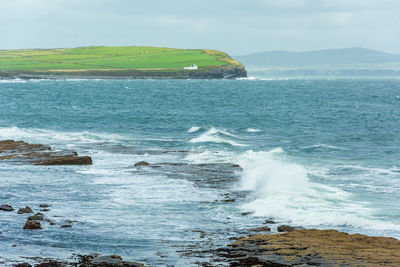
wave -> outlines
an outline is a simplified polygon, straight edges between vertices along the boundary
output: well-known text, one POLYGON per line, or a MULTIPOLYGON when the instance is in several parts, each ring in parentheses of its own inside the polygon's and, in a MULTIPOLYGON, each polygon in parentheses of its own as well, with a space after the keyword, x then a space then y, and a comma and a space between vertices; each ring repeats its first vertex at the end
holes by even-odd
POLYGON ((240 78, 236 78, 236 80, 251 81, 266 81, 283 80, 289 80, 289 78, 287 77, 273 77, 265 78, 250 76, 248 77, 240 78))
POLYGON ((29 142, 36 142, 48 144, 48 143, 55 144, 62 143, 64 144, 65 142, 70 143, 66 146, 73 146, 74 144, 85 143, 95 143, 110 142, 114 142, 125 139, 123 136, 115 134, 98 133, 85 131, 79 132, 75 132, 57 131, 44 129, 34 128, 20 128, 13 126, 15 127, 0 127, 0 139, 4 140, 5 139, 21 140, 29 142))
POLYGON ((280 150, 274 149, 274 151, 265 152, 265 151, 258 152, 248 151, 238 157, 238 162, 243 170, 240 182, 240 189, 252 192, 252 197, 244 204, 241 207, 244 211, 253 212, 255 216, 271 217, 277 220, 289 222, 294 224, 308 227, 323 226, 342 226, 369 229, 382 230, 400 230, 400 226, 379 220, 374 218, 374 210, 369 207, 369 202, 354 201, 353 194, 344 191, 338 188, 313 182, 309 179, 307 170, 304 166, 281 159, 277 159, 274 154, 280 150))
POLYGON ((27 83, 27 80, 19 79, 7 79, 1 80, 0 78, 0 84, 3 83, 27 83))
POLYGON ((261 130, 259 129, 253 128, 249 128, 245 130, 247 131, 246 132, 250 133, 254 133, 261 132, 261 130))
POLYGON ((225 130, 219 129, 212 127, 206 132, 197 137, 190 140, 189 143, 214 143, 227 144, 240 147, 247 146, 246 144, 242 144, 232 139, 240 139, 239 137, 225 130))
POLYGON ((346 148, 341 147, 325 144, 317 144, 315 145, 314 145, 302 147, 302 149, 319 149, 323 148, 339 150, 349 150, 346 148))
POLYGON ((202 129, 203 128, 196 126, 191 127, 188 131, 188 133, 194 133, 202 129))

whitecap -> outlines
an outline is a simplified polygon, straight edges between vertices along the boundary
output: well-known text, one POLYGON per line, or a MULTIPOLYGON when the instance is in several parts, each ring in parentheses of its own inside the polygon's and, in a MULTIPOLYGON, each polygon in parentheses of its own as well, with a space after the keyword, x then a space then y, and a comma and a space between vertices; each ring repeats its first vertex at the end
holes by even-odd
POLYGON ((194 126, 192 127, 188 130, 188 133, 194 133, 202 129, 200 128, 202 127, 194 126))
POLYGON ((245 130, 247 131, 246 132, 250 133, 254 133, 261 132, 261 130, 259 129, 253 128, 249 128, 245 130))
POLYGON ((337 146, 326 144, 316 144, 314 145, 301 147, 304 149, 316 149, 323 148, 339 150, 347 150, 349 149, 337 146))
POLYGON ((206 132, 197 137, 190 140, 189 143, 222 143, 229 144, 233 146, 247 146, 246 144, 242 144, 234 140, 232 140, 232 138, 237 139, 239 139, 239 137, 225 130, 219 129, 212 127, 206 132))

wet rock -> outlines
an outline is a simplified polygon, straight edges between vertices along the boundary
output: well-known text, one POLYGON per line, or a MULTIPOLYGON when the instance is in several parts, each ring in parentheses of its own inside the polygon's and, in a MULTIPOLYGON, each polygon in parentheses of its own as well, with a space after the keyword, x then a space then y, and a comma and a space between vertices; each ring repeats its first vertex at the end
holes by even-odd
POLYGON ((276 224, 276 222, 271 219, 266 219, 265 222, 265 224, 276 224))
POLYGON ((35 165, 92 165, 92 161, 91 157, 87 156, 67 155, 65 156, 60 156, 54 157, 50 159, 41 159, 34 162, 35 165))
POLYGON ((51 210, 49 209, 40 209, 40 211, 45 212, 47 212, 51 210))
POLYGON ((110 256, 101 256, 93 257, 90 261, 89 265, 87 266, 100 266, 115 267, 119 266, 130 267, 145 267, 145 265, 140 263, 128 261, 123 261, 122 257, 118 255, 112 255, 110 256))
POLYGON ((51 207, 47 204, 40 204, 39 207, 44 208, 46 208, 51 207))
POLYGON ((247 216, 252 214, 252 212, 242 212, 241 215, 243 216, 247 216))
POLYGON ((36 165, 92 165, 92 159, 87 156, 78 156, 77 152, 71 151, 51 151, 50 147, 39 144, 29 144, 23 141, 5 140, 0 141, 0 160, 11 160, 14 162, 35 164, 36 165))
POLYGON ((51 221, 48 223, 51 225, 56 225, 55 222, 51 221))
POLYGON ((143 166, 147 166, 151 165, 147 162, 145 161, 141 161, 134 164, 135 167, 143 166))
POLYGON ((65 267, 67 266, 63 263, 51 260, 46 262, 45 262, 35 265, 35 267, 65 267))
POLYGON ((33 220, 28 219, 25 224, 23 228, 24 229, 35 230, 42 229, 41 225, 39 221, 33 220))
POLYGON ((271 228, 267 226, 262 226, 264 227, 261 227, 249 229, 249 231, 258 232, 270 232, 271 230, 271 228))
POLYGON ((383 237, 373 237, 357 234, 351 234, 330 230, 302 229, 304 230, 295 230, 281 234, 259 234, 241 238, 227 248, 218 249, 214 253, 230 262, 230 266, 308 266, 312 265, 331 266, 400 266, 400 241, 393 238, 383 237))
POLYGON ((14 209, 11 205, 7 204, 4 204, 0 205, 0 210, 3 211, 14 211, 14 209))
POLYGON ((43 221, 44 219, 44 218, 43 214, 39 213, 36 214, 32 216, 29 216, 28 219, 29 220, 43 221))
POLYGON ((288 225, 281 225, 277 227, 278 232, 290 232, 296 230, 296 228, 288 225))
POLYGON ((78 222, 79 221, 73 220, 65 220, 65 223, 70 224, 78 222))
POLYGON ((33 266, 27 263, 19 263, 13 266, 18 267, 31 267, 33 266))
POLYGON ((28 206, 24 207, 26 208, 21 208, 18 210, 18 214, 33 213, 33 210, 28 206))
POLYGON ((61 225, 60 228, 70 228, 73 226, 68 224, 66 225, 61 225))

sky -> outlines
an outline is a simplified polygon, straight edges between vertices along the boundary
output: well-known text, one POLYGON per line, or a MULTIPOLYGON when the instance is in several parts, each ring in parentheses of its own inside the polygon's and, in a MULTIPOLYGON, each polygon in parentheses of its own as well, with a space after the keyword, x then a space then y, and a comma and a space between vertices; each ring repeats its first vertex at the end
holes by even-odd
POLYGON ((125 46, 129 45, 142 46, 155 46, 185 48, 205 48, 222 50, 232 55, 243 55, 256 52, 276 50, 303 51, 357 47, 362 47, 400 54, 400 0, 394 0, 175 0, 0 0, 0 49, 41 48, 61 48, 83 46, 125 46))

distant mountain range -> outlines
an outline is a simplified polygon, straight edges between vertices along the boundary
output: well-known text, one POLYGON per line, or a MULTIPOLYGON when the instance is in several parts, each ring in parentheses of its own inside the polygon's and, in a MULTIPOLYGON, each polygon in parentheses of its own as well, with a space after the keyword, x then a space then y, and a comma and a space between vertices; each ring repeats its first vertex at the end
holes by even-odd
POLYGON ((276 51, 262 52, 234 57, 248 67, 260 66, 258 67, 292 67, 324 65, 326 66, 333 65, 354 65, 377 64, 400 63, 400 54, 392 54, 374 50, 362 48, 349 48, 345 49, 331 49, 314 51, 302 52, 276 51))

